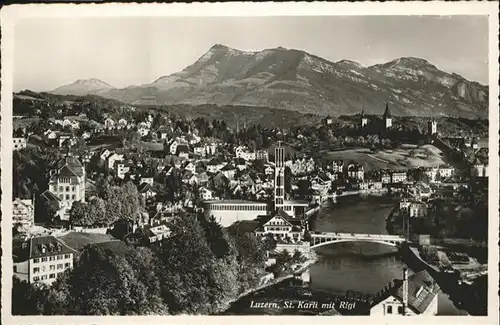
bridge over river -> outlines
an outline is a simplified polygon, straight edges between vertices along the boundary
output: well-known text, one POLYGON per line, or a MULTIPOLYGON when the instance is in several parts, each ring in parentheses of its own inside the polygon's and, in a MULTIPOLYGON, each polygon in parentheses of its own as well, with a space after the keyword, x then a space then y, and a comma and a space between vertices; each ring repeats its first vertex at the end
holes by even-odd
POLYGON ((316 248, 321 246, 328 245, 333 243, 350 242, 370 242, 383 244, 395 247, 407 240, 402 236, 392 235, 370 234, 345 233, 325 232, 312 232, 310 242, 310 248, 316 248))

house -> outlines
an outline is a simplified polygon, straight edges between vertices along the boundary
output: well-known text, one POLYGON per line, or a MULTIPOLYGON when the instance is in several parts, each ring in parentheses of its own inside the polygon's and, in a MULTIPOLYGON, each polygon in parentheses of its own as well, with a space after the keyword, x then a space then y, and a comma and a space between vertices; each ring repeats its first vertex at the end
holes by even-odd
POLYGON ((214 188, 218 189, 222 189, 226 187, 229 184, 230 180, 221 172, 217 173, 212 179, 214 187, 214 188))
POLYGON ((133 164, 127 161, 116 161, 115 164, 114 168, 116 172, 116 176, 121 179, 124 179, 126 175, 130 170, 133 165, 133 164))
POLYGON ((61 133, 58 137, 58 144, 59 148, 61 148, 65 146, 70 146, 70 147, 76 144, 77 141, 75 137, 71 134, 65 134, 61 133))
POLYGON ((189 171, 185 171, 182 177, 182 182, 190 185, 194 185, 198 184, 198 178, 193 173, 189 171))
POLYGON ((427 271, 423 270, 412 275, 407 280, 407 305, 405 309, 403 304, 405 292, 403 283, 393 290, 388 297, 377 303, 370 309, 370 316, 415 315, 437 315, 438 311, 438 294, 440 290, 439 286, 427 271))
POLYGON ((16 198, 13 202, 12 219, 12 223, 15 227, 17 225, 21 227, 17 231, 25 231, 31 228, 34 224, 34 208, 32 200, 28 200, 16 198))
POLYGON ((227 163, 221 170, 221 171, 229 180, 233 179, 236 171, 236 169, 233 164, 229 163, 227 163))
POLYGON ((294 242, 302 241, 304 234, 304 227, 300 218, 294 218, 289 215, 284 211, 281 208, 277 213, 262 220, 260 226, 254 230, 255 235, 260 236, 264 236, 270 233, 276 240, 282 240, 286 241, 287 239, 294 242))
POLYGON ((189 156, 189 148, 187 144, 180 144, 177 146, 176 155, 179 157, 184 158, 188 158, 189 156))
POLYGON ((19 280, 34 284, 38 283, 51 284, 67 270, 73 268, 73 259, 75 251, 60 240, 53 236, 39 236, 29 238, 18 246, 13 247, 14 274, 19 280))
POLYGON ((348 168, 348 177, 355 180, 359 181, 363 181, 364 179, 364 168, 362 165, 356 164, 350 164, 348 168))
POLYGON ((274 174, 274 168, 272 166, 268 165, 268 167, 267 165, 264 171, 265 175, 266 175, 270 176, 274 174))
POLYGON ((235 161, 235 165, 237 169, 241 171, 247 169, 246 161, 242 158, 236 158, 235 161))
POLYGON ((378 191, 382 189, 383 187, 383 186, 382 182, 370 181, 366 181, 359 183, 359 189, 363 191, 378 191))
POLYGON ((186 164, 185 162, 183 169, 189 171, 194 174, 198 173, 196 171, 196 165, 192 162, 187 162, 186 164))
POLYGON ((106 129, 111 130, 115 128, 115 122, 114 120, 110 118, 106 118, 104 121, 104 125, 106 129))
POLYGON ((180 143, 179 141, 175 140, 171 142, 169 146, 169 150, 172 155, 175 155, 177 152, 177 147, 180 143))
POLYGON ((390 184, 391 182, 391 175, 389 173, 383 172, 381 174, 381 180, 382 184, 390 184))
POLYGON ((142 237, 146 243, 151 244, 158 243, 167 238, 171 236, 171 225, 167 222, 163 222, 154 226, 148 225, 144 225, 136 230, 142 237))
POLYGON ((426 203, 422 202, 415 201, 410 204, 408 208, 409 212, 409 216, 412 218, 425 217, 427 214, 428 208, 426 203))
POLYGON ((406 181, 407 179, 407 173, 405 172, 400 172, 394 171, 396 172, 392 172, 391 177, 391 181, 393 184, 396 183, 401 183, 406 181))
POLYGON ((55 140, 57 138, 57 134, 56 132, 49 129, 44 132, 44 137, 48 140, 55 140))
POLYGON ((201 200, 205 201, 214 199, 212 191, 204 187, 200 187, 199 189, 199 193, 201 200))
POLYGON ((268 151, 266 150, 258 150, 256 151, 255 152, 255 160, 259 160, 261 161, 268 162, 269 158, 268 151))
POLYGON ((334 160, 332 163, 332 169, 333 173, 343 173, 344 171, 344 161, 340 160, 334 160))
POLYGON ((223 162, 222 162, 215 158, 212 158, 207 164, 207 172, 212 173, 216 173, 220 171, 226 164, 223 162))
POLYGON ((202 157, 205 157, 206 155, 206 147, 204 146, 196 146, 193 148, 194 154, 198 155, 202 157))
POLYGON ((107 163, 106 167, 108 171, 113 169, 117 161, 121 161, 124 160, 124 154, 112 153, 107 157, 107 163))
POLYGON ((111 151, 105 148, 106 149, 102 149, 99 154, 100 160, 106 161, 105 160, 113 153, 111 151))
POLYGON ((145 183, 151 185, 151 186, 154 185, 154 178, 152 177, 141 177, 140 180, 140 184, 144 184, 145 183))
POLYGON ((143 183, 139 186, 138 190, 140 194, 143 198, 147 200, 155 197, 157 193, 154 191, 152 185, 148 183, 143 183))
POLYGON ((27 142, 26 138, 20 137, 14 137, 13 140, 13 150, 19 150, 27 147, 27 142))
POLYGON ((206 172, 202 172, 197 175, 199 185, 204 185, 208 184, 209 180, 209 177, 207 173, 206 172))

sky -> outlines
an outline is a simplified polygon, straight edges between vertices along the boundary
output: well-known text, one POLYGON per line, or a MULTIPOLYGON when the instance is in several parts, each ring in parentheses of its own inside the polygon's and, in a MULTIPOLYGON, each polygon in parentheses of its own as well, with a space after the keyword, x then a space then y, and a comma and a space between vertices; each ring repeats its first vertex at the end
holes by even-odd
POLYGON ((311 16, 297 17, 165 17, 143 18, 139 17, 115 18, 26 18, 17 22, 14 32, 14 92, 26 89, 37 91, 47 91, 80 79, 97 78, 119 88, 153 82, 157 78, 177 72, 192 64, 215 44, 222 44, 239 50, 256 51, 281 46, 286 48, 303 50, 331 61, 347 59, 370 65, 387 62, 400 57, 417 57, 425 59, 443 71, 457 73, 470 80, 488 84, 488 16, 311 16))

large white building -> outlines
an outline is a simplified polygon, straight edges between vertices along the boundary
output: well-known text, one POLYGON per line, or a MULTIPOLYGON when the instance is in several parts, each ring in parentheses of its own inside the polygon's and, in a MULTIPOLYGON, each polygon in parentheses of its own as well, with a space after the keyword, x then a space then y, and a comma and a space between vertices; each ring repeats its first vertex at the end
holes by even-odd
POLYGON ((223 227, 227 227, 235 222, 253 220, 260 216, 268 215, 269 211, 268 204, 264 202, 257 202, 241 200, 216 200, 203 202, 205 217, 210 218, 212 215, 223 227))
POLYGON ((33 237, 28 239, 19 245, 13 248, 14 276, 21 280, 30 283, 44 283, 50 285, 64 272, 73 267, 73 258, 75 251, 63 242, 52 236, 42 236, 38 237, 33 237))
POLYGON ((69 220, 69 210, 74 202, 80 201, 85 203, 85 192, 86 176, 85 169, 78 159, 72 156, 68 155, 56 163, 56 168, 51 171, 51 176, 49 182, 49 189, 45 192, 51 192, 61 203, 65 208, 62 219, 69 220))
POLYGON ((19 225, 21 229, 18 230, 27 230, 33 226, 34 222, 34 208, 32 200, 25 200, 17 198, 13 202, 13 210, 12 221, 13 225, 19 225))
POLYGON ((254 232, 257 236, 264 236, 268 234, 272 235, 277 239, 283 239, 287 237, 292 241, 296 242, 302 240, 304 235, 304 228, 302 225, 302 219, 292 217, 282 210, 279 210, 276 214, 267 218, 254 232))

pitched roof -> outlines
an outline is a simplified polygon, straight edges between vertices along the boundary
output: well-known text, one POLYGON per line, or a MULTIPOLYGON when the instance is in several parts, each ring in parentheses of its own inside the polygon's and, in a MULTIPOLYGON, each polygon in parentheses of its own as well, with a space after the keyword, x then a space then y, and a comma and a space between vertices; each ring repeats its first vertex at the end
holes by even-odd
POLYGON ((149 190, 153 191, 153 190, 152 186, 148 183, 142 183, 139 187, 139 193, 145 193, 149 191, 149 190))
MULTIPOLYGON (((408 306, 418 313, 423 313, 428 307, 440 290, 439 286, 437 284, 429 273, 425 270, 412 274, 408 279, 408 306)), ((395 297, 402 301, 403 299, 403 287, 402 285, 396 290, 395 297)))
POLYGON ((21 244, 13 249, 13 253, 16 262, 20 262, 25 261, 29 259, 36 258, 45 257, 63 254, 67 254, 77 252, 65 244, 65 243, 53 236, 39 236, 37 237, 32 237, 25 242, 21 244))

